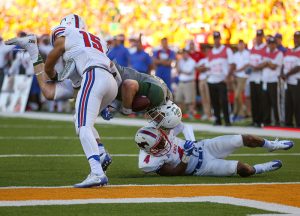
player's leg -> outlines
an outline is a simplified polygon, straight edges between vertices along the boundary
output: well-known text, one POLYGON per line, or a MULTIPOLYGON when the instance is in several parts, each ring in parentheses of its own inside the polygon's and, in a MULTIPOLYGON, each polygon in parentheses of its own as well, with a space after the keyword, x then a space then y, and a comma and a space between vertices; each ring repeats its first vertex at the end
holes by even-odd
POLYGON ((52 100, 54 99, 55 91, 55 83, 49 83, 46 81, 50 79, 47 76, 44 72, 44 66, 45 66, 41 57, 39 53, 39 50, 37 44, 37 40, 36 35, 26 35, 28 36, 18 38, 14 38, 9 40, 5 42, 5 44, 10 45, 17 45, 26 50, 29 54, 34 67, 34 72, 37 77, 38 82, 43 94, 46 98, 47 99, 52 100))
POLYGON ((220 159, 228 156, 235 151, 235 150, 244 146, 243 141, 243 139, 241 135, 223 135, 225 136, 221 136, 210 139, 207 139, 203 140, 204 144, 203 148, 214 158, 220 159))
POLYGON ((93 133, 94 123, 99 113, 102 106, 107 106, 115 97, 117 93, 117 85, 111 74, 107 72, 97 68, 85 73, 82 83, 82 87, 79 92, 77 97, 76 106, 77 121, 76 123, 78 128, 80 140, 87 158, 89 162, 91 170, 91 173, 86 180, 79 184, 75 185, 75 187, 86 187, 97 186, 102 185, 107 183, 107 178, 105 175, 101 166, 98 144, 93 133), (110 101, 105 103, 105 100, 110 101))
POLYGON ((260 137, 253 135, 242 135, 243 143, 244 146, 255 148, 256 147, 263 147, 269 150, 269 151, 282 150, 287 150, 293 147, 294 144, 293 141, 287 140, 279 140, 277 139, 273 141, 267 140, 269 139, 264 139, 260 137))
POLYGON ((108 152, 106 150, 104 146, 104 143, 102 142, 99 134, 95 127, 93 127, 92 130, 93 130, 93 134, 95 138, 98 145, 100 160, 100 161, 103 171, 106 171, 108 167, 112 162, 112 158, 108 152))
POLYGON ((238 175, 242 177, 247 177, 256 174, 260 174, 271 171, 274 171, 282 167, 282 162, 278 160, 275 160, 268 162, 252 166, 242 162, 233 160, 213 159, 206 159, 208 160, 204 160, 202 165, 198 171, 197 169, 194 175, 203 176, 220 176, 218 177, 227 176, 231 176, 238 175))

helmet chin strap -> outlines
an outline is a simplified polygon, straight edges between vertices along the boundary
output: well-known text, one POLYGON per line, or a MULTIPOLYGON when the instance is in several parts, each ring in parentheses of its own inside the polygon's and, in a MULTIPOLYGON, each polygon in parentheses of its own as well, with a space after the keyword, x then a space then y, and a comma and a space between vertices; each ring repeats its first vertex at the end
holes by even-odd
POLYGON ((164 130, 160 129, 159 130, 163 136, 172 147, 172 144, 168 138, 168 137, 164 130))

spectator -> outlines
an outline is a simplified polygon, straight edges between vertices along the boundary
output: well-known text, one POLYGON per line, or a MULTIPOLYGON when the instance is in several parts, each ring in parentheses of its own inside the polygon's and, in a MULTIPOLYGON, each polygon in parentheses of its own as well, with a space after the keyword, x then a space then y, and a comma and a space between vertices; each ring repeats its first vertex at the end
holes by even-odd
POLYGON ((232 62, 233 53, 231 49, 221 44, 221 36, 220 32, 216 31, 213 33, 214 41, 214 47, 209 51, 208 56, 208 66, 210 69, 208 75, 208 81, 207 79, 210 94, 210 98, 214 112, 215 120, 216 118, 214 125, 222 125, 221 117, 220 112, 222 107, 222 109, 226 127, 231 125, 229 117, 228 99, 227 92, 227 87, 225 81, 229 78, 228 75, 232 74, 233 66, 232 62))
POLYGON ((283 52, 284 54, 287 50, 287 48, 282 45, 282 35, 278 33, 277 32, 275 36, 277 47, 277 49, 283 52))
POLYGON ((132 54, 136 52, 137 50, 137 44, 138 40, 137 37, 136 37, 133 35, 132 34, 129 38, 129 46, 128 50, 130 54, 132 54))
POLYGON ((266 47, 266 44, 263 42, 264 38, 264 30, 260 29, 256 31, 256 36, 254 45, 250 52, 250 64, 251 68, 247 69, 247 73, 250 74, 248 79, 250 83, 250 88, 251 106, 252 122, 252 126, 259 127, 260 127, 262 123, 263 113, 262 102, 261 104, 262 98, 262 68, 258 67, 262 62, 266 47))
MULTIPOLYGON (((210 120, 212 119, 211 108, 211 103, 210 99, 209 90, 207 82, 207 75, 209 70, 208 65, 208 58, 206 57, 204 58, 202 58, 197 64, 197 69, 198 69, 200 73, 198 78, 199 82, 199 88, 201 97, 201 101, 203 109, 204 115, 202 115, 201 119, 204 120, 210 120)), ((205 55, 207 55, 209 48, 207 45, 204 50, 205 55)))
MULTIPOLYGON (((196 50, 194 41, 190 41, 188 45, 189 54, 192 59, 197 63, 202 59, 206 57, 205 56, 204 53, 203 53, 197 49, 196 50)), ((196 84, 195 82, 196 89, 196 93, 197 97, 199 94, 198 83, 198 79, 200 72, 196 67, 195 72, 195 78, 196 84)))
POLYGON ((4 76, 7 72, 8 71, 9 55, 10 51, 12 51, 14 47, 15 46, 8 46, 4 44, 2 37, 0 37, 0 92, 1 94, 2 83, 3 85, 4 76))
POLYGON ((263 58, 263 62, 259 65, 262 69, 262 83, 263 81, 262 87, 263 91, 262 92, 263 116, 263 121, 264 125, 271 125, 271 111, 272 109, 276 127, 280 125, 280 122, 278 108, 278 95, 277 91, 278 81, 278 76, 279 78, 283 60, 283 53, 276 48, 277 46, 276 41, 274 37, 269 37, 267 43, 267 47, 263 58))
POLYGON ((162 40, 161 38, 161 48, 158 50, 154 52, 153 58, 153 62, 156 67, 156 76, 160 77, 167 85, 170 90, 172 90, 171 85, 171 69, 172 69, 171 65, 172 61, 174 61, 176 57, 175 54, 175 52, 170 49, 168 45, 168 41, 167 38, 163 38, 162 40))
POLYGON ((129 52, 127 48, 125 48, 124 43, 124 35, 119 35, 114 38, 114 41, 115 39, 114 45, 110 51, 109 50, 108 57, 113 61, 115 60, 119 65, 127 67, 129 64, 129 52))
POLYGON ((246 116, 247 116, 247 109, 243 100, 244 92, 245 92, 245 88, 248 76, 245 70, 249 67, 250 55, 249 51, 246 48, 246 46, 243 40, 239 40, 238 46, 238 51, 234 54, 233 59, 234 66, 235 70, 233 71, 235 78, 235 86, 234 91, 235 89, 234 100, 234 114, 233 121, 235 121, 246 116))
POLYGON ((285 125, 289 127, 293 127, 293 117, 295 116, 296 123, 296 127, 300 128, 300 31, 296 31, 294 35, 294 43, 295 45, 294 49, 287 50, 285 54, 283 64, 284 64, 282 77, 287 83, 287 88, 285 92, 285 125))
POLYGON ((189 56, 188 50, 184 49, 182 52, 182 58, 178 60, 177 65, 177 69, 179 76, 178 78, 179 82, 177 90, 176 88, 175 100, 179 105, 182 110, 186 110, 183 108, 187 108, 189 116, 189 118, 193 118, 193 117, 195 113, 195 102, 196 92, 194 75, 195 73, 195 68, 196 64, 194 60, 189 56))
POLYGON ((142 73, 150 74, 150 72, 152 68, 152 60, 148 53, 145 52, 142 45, 141 40, 138 40, 137 45, 137 49, 135 53, 130 54, 130 66, 134 69, 142 73))

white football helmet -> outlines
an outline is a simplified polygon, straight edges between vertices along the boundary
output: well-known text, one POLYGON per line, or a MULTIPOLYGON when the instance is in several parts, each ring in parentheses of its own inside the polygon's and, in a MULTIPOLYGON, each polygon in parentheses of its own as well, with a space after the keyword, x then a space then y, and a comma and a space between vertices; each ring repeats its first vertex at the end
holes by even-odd
POLYGON ((162 127, 168 129, 172 129, 174 128, 180 123, 182 118, 182 114, 181 110, 175 103, 170 100, 168 100, 166 104, 160 106, 152 109, 147 112, 148 116, 151 118, 151 122, 152 124, 153 122, 157 129, 158 128, 162 127))
POLYGON ((86 26, 85 23, 81 17, 75 14, 70 14, 68 15, 63 18, 62 19, 60 23, 60 26, 67 27, 71 27, 78 28, 84 30, 86 30, 86 26))
POLYGON ((167 135, 161 130, 157 129, 153 127, 144 127, 140 129, 136 133, 135 137, 135 141, 138 146, 141 150, 143 150, 149 154, 155 156, 162 156, 166 154, 170 151, 171 147, 171 143, 168 140, 167 135))

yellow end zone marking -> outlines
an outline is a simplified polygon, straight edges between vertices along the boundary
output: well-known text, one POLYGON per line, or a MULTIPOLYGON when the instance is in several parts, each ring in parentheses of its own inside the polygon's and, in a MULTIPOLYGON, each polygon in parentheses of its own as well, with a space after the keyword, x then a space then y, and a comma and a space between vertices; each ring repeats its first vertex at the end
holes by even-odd
POLYGON ((300 207, 300 184, 262 184, 258 185, 219 185, 215 186, 209 185, 202 186, 200 185, 178 186, 125 186, 117 187, 119 186, 86 189, 66 188, 16 188, 0 189, 0 201, 15 201, 38 200, 61 200, 84 199, 100 199, 145 198, 162 198, 185 197, 214 196, 224 196, 268 202, 282 204, 291 206, 300 207))

